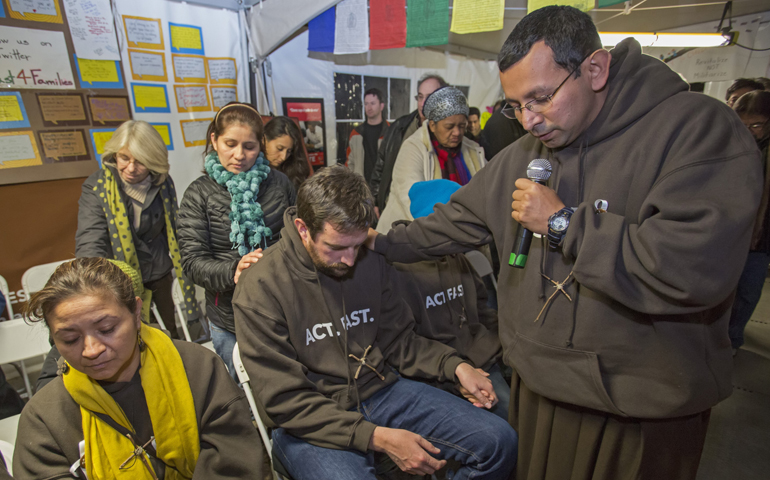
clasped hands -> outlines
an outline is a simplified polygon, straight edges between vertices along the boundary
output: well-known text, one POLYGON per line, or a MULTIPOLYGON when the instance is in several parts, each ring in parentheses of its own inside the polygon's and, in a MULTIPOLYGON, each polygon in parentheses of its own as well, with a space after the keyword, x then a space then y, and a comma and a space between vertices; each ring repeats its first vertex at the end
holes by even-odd
MULTIPOLYGON (((440 450, 427 440, 415 433, 405 430, 377 426, 370 440, 369 449, 387 453, 401 470, 414 475, 430 475, 446 465, 446 460, 439 460, 432 456, 439 454, 440 450)), ((455 375, 460 384, 461 392, 464 391, 463 395, 478 407, 492 408, 498 401, 491 381, 487 378, 488 374, 479 369, 474 369, 469 363, 462 363, 455 369, 455 375)))

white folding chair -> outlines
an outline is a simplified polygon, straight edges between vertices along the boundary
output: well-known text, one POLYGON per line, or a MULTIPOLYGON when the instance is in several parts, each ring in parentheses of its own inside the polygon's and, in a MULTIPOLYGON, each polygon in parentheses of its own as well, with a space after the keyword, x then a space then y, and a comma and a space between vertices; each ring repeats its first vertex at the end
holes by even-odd
POLYGON ((28 299, 32 294, 42 289, 58 266, 75 259, 68 259, 66 260, 48 263, 31 267, 25 271, 22 277, 22 286, 28 299))
POLYGON ((185 339, 188 341, 192 341, 188 330, 187 319, 183 306, 185 305, 184 298, 184 294, 179 283, 178 278, 175 277, 172 284, 172 296, 178 318, 184 333, 185 339))
POLYGON ((51 349, 49 341, 49 332, 43 321, 28 325, 24 319, 15 319, 0 323, 0 364, 14 364, 19 369, 24 381, 28 396, 32 397, 32 390, 26 368, 24 364, 24 360, 40 355, 44 358, 51 349))
POLYGON ((272 441, 266 427, 263 422, 258 411, 250 384, 250 379, 241 360, 238 344, 236 342, 233 352, 232 360, 240 383, 241 383, 249 405, 250 409, 255 420, 261 437, 271 463, 271 470, 275 478, 279 480, 285 480, 285 477, 277 472, 272 464, 273 460, 272 453, 272 441))
POLYGON ((4 458, 9 474, 13 475, 12 466, 14 445, 16 441, 18 424, 20 417, 20 413, 0 420, 0 451, 4 458))
MULTIPOLYGON (((5 299, 5 307, 9 320, 12 320, 14 317, 13 309, 10 301, 9 292, 10 294, 9 288, 7 282, 4 277, 0 276, 0 293, 5 299)), ((0 312, 1 316, 3 312, 0 312)))
POLYGON ((497 292, 497 281, 495 278, 493 269, 491 264, 485 255, 481 252, 477 250, 472 250, 465 253, 466 258, 467 258, 480 277, 490 276, 493 286, 497 292))

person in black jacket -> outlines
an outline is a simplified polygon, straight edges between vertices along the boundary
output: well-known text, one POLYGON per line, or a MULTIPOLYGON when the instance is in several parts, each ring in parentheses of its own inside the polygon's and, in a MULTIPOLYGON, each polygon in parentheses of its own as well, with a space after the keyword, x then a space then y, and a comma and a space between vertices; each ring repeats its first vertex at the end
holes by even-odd
POLYGON ((226 363, 232 376, 236 378, 231 352, 235 344, 235 327, 231 300, 236 284, 242 271, 258 261, 264 249, 277 242, 283 223, 283 212, 296 201, 296 192, 291 180, 284 174, 271 168, 261 149, 264 127, 259 113, 251 105, 232 102, 221 108, 208 129, 205 153, 205 174, 194 181, 185 192, 179 211, 179 242, 185 274, 206 290, 206 313, 211 326, 211 335, 215 350, 226 363))
POLYGON ((143 121, 127 121, 120 126, 106 144, 102 160, 103 168, 88 177, 83 184, 79 205, 75 252, 77 257, 98 257, 124 261, 140 274, 145 290, 143 296, 145 318, 149 318, 150 301, 154 302, 163 322, 173 338, 177 338, 174 303, 172 298, 173 268, 185 294, 185 308, 189 321, 200 317, 194 294, 194 286, 183 278, 176 237, 177 201, 173 182, 169 174, 168 152, 162 138, 151 125, 143 121))
POLYGON ((425 119, 422 110, 425 101, 429 95, 435 91, 448 85, 442 77, 436 74, 426 74, 418 81, 417 88, 418 93, 415 98, 419 104, 417 110, 399 118, 392 124, 388 128, 378 150, 377 160, 369 182, 372 193, 375 199, 378 212, 382 212, 387 202, 391 186, 393 168, 402 144, 405 140, 415 133, 425 119))

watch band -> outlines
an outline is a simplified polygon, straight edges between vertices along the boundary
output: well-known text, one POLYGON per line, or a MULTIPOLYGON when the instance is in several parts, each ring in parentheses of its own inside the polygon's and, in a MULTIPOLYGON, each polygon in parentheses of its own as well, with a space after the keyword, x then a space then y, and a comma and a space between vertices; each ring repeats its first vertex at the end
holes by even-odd
POLYGON ((552 248, 558 248, 561 244, 566 234, 572 214, 574 213, 574 209, 566 207, 554 213, 549 219, 548 224, 548 232, 547 237, 549 244, 552 248), (559 218, 566 219, 567 225, 563 230, 557 230, 553 228, 554 221, 559 218))

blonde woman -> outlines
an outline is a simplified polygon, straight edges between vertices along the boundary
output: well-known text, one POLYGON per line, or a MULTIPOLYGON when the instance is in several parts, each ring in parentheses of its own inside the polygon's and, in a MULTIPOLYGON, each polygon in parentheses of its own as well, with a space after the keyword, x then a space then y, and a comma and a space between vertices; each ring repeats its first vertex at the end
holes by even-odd
POLYGON ((93 174, 84 182, 79 202, 78 225, 76 236, 76 257, 102 257, 126 262, 139 272, 145 288, 143 299, 145 304, 144 319, 149 318, 150 299, 155 303, 162 319, 173 338, 177 338, 171 289, 173 280, 172 267, 176 272, 185 295, 188 318, 199 318, 192 284, 181 277, 182 270, 176 236, 177 202, 174 185, 169 175, 168 151, 162 138, 151 125, 143 121, 127 121, 120 126, 105 145, 101 169, 93 174))

